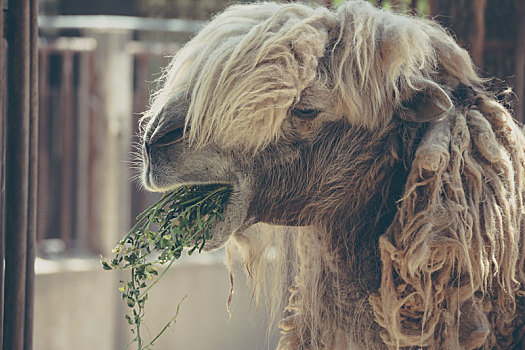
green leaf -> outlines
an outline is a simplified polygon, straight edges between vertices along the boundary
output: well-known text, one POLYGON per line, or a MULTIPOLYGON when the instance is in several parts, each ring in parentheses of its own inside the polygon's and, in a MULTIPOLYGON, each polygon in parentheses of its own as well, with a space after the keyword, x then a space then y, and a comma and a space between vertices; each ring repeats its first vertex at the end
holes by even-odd
POLYGON ((135 300, 129 297, 128 297, 126 301, 126 302, 129 308, 130 307, 134 307, 135 305, 135 300))
POLYGON ((111 270, 114 269, 110 266, 109 265, 106 261, 103 261, 101 262, 104 270, 111 270))

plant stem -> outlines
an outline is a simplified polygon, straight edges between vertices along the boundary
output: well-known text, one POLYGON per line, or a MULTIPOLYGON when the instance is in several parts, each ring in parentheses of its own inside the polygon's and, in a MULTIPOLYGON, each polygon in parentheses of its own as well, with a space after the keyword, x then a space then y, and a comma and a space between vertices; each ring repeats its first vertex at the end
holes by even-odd
POLYGON ((179 310, 182 303, 187 297, 187 295, 185 295, 178 304, 177 307, 175 315, 169 320, 163 328, 157 335, 146 347, 146 349, 150 346, 154 344, 154 343, 166 330, 175 320, 179 313, 179 310))

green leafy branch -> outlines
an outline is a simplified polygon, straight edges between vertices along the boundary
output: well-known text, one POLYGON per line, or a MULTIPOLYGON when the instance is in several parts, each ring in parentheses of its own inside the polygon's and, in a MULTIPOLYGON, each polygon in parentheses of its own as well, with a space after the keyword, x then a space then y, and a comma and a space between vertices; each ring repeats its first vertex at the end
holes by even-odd
POLYGON ((119 290, 122 294, 122 298, 131 311, 125 316, 135 336, 125 349, 136 342, 138 350, 146 350, 151 349, 155 342, 175 320, 184 297, 177 307, 176 313, 150 342, 145 344, 141 334, 146 303, 150 289, 158 283, 175 261, 181 257, 184 248, 188 248, 188 256, 196 251, 201 252, 207 240, 211 239, 211 227, 218 220, 225 220, 222 214, 231 193, 231 187, 226 185, 204 185, 202 186, 184 186, 174 191, 164 194, 161 199, 138 216, 135 225, 113 250, 114 255, 113 259, 101 259, 104 270, 130 270, 130 280, 122 281, 119 290), (156 265, 166 265, 160 276, 156 265))

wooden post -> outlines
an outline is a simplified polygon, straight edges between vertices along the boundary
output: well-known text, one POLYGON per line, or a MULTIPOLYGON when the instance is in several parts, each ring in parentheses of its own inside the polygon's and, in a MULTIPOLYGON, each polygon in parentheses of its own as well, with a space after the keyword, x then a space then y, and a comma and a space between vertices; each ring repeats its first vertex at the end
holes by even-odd
POLYGON ((132 57, 125 49, 126 44, 132 39, 131 31, 125 30, 107 30, 103 31, 88 30, 85 35, 97 39, 96 61, 97 92, 104 97, 101 100, 100 112, 95 129, 94 151, 96 155, 93 159, 93 169, 95 177, 93 181, 96 210, 92 229, 99 233, 97 251, 108 255, 116 243, 129 229, 130 219, 129 203, 131 198, 129 182, 131 178, 129 167, 129 146, 131 141, 133 118, 133 104, 132 57))
POLYGON ((473 32, 470 39, 471 47, 470 52, 473 60, 478 67, 483 67, 484 58, 483 55, 484 51, 485 33, 485 14, 486 4, 487 0, 476 0, 472 2, 474 18, 473 20, 474 24, 473 32))
POLYGON ((430 3, 431 16, 436 18, 441 24, 448 28, 452 29, 458 40, 461 45, 469 50, 471 56, 475 64, 479 67, 483 67, 484 56, 483 58, 485 35, 485 12, 487 0, 476 0, 464 2, 459 2, 455 0, 431 0, 430 3))

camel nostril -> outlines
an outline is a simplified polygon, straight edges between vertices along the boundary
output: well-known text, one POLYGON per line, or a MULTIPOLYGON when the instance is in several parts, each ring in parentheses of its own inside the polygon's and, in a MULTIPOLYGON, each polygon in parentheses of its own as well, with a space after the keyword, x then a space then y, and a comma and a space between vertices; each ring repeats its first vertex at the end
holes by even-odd
POLYGON ((170 131, 169 131, 159 138, 155 140, 151 143, 151 145, 160 146, 165 146, 180 142, 183 140, 184 136, 184 128, 177 128, 170 131))

